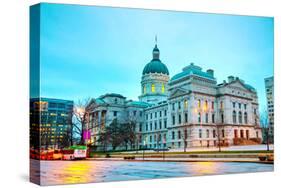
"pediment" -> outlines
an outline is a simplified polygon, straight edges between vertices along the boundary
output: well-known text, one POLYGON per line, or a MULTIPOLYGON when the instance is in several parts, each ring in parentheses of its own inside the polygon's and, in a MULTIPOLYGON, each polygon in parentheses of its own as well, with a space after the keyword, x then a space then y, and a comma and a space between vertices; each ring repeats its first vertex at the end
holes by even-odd
POLYGON ((250 90, 246 87, 245 86, 245 85, 239 81, 235 81, 235 82, 230 83, 229 82, 228 87, 231 87, 243 90, 250 90))
POLYGON ((170 97, 173 98, 175 97, 185 95, 183 94, 188 94, 188 91, 184 89, 180 88, 177 88, 176 90, 171 93, 170 97))

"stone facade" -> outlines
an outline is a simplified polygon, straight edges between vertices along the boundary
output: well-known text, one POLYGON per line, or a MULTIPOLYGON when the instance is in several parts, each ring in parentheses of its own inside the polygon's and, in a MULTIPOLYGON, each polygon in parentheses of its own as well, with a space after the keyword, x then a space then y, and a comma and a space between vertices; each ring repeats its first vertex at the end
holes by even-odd
MULTIPOLYGON (((257 143, 261 141, 262 135, 259 123, 258 98, 256 90, 237 77, 229 76, 228 80, 218 85, 214 75, 214 71, 210 69, 204 72, 201 67, 197 66, 192 63, 170 79, 167 69, 163 71, 163 66, 158 72, 156 64, 150 63, 149 68, 145 67, 142 77, 141 84, 142 91, 138 101, 125 100, 126 98, 118 94, 107 94, 96 99, 94 111, 90 115, 90 122, 89 126, 95 127, 92 132, 92 140, 93 144, 98 146, 97 138, 102 127, 108 125, 115 118, 121 121, 130 121, 133 119, 136 123, 136 133, 138 136, 133 149, 138 149, 143 147, 155 149, 163 148, 180 149, 185 149, 191 147, 208 147, 217 146, 218 144, 226 146, 237 144, 257 143), (97 127, 94 122, 95 122, 99 122, 97 127)), ((156 45, 158 62, 162 63, 159 58, 160 53, 156 45)), ((155 59, 155 47, 153 53, 153 62, 155 59)))

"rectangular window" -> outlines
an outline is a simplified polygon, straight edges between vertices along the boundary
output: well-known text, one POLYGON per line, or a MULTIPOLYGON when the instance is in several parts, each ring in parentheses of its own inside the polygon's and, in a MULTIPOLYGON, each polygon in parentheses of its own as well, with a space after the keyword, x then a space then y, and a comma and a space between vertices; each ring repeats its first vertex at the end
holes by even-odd
POLYGON ((212 123, 215 123, 215 114, 212 114, 212 123))
POLYGON ((172 119, 172 124, 175 125, 175 116, 173 114, 172 119))
POLYGON ((179 120, 178 118, 178 123, 181 124, 181 115, 178 116, 179 120))
POLYGON ((157 122, 155 122, 154 125, 154 129, 157 130, 157 122))
POLYGON ((185 113, 185 123, 189 122, 188 121, 188 115, 189 114, 185 113))
POLYGON ((152 123, 150 123, 150 131, 152 131, 152 123))
POLYGON ((212 106, 211 104, 212 108, 211 106, 212 110, 214 110, 214 102, 212 100, 212 106))
POLYGON ((178 109, 181 109, 181 102, 178 102, 178 109))
POLYGON ((139 126, 139 132, 142 132, 142 123, 140 123, 139 126))
POLYGON ((164 116, 168 115, 167 114, 167 111, 165 109, 164 111, 164 116))
POLYGON ((162 117, 162 111, 160 111, 159 114, 160 117, 162 117))
POLYGON ((157 112, 155 112, 155 118, 157 118, 157 112))
POLYGON ((199 129, 199 138, 202 138, 202 129, 199 129))
POLYGON ((114 117, 118 116, 117 115, 117 111, 114 111, 113 114, 114 117))
POLYGON ((198 123, 201 123, 201 113, 199 111, 198 116, 198 123))
POLYGON ((241 103, 238 104, 239 109, 241 109, 241 103))
POLYGON ((167 128, 167 120, 164 120, 164 128, 167 128))
POLYGON ((150 119, 152 119, 152 113, 150 113, 150 119))
POLYGON ((146 122, 146 131, 148 131, 148 124, 146 122))
POLYGON ((162 129, 162 123, 160 119, 159 124, 159 129, 162 129))
POLYGON ((172 106, 172 110, 175 110, 175 104, 173 102, 172 106))
POLYGON ((206 113, 205 116, 205 123, 208 123, 208 113, 206 113))
POLYGON ((235 108, 235 104, 237 103, 233 102, 233 108, 235 108))
POLYGON ((213 130, 213 138, 217 137, 216 136, 216 130, 213 130))
POLYGON ((247 104, 244 104, 244 108, 246 111, 247 107, 247 104))
POLYGON ((137 112, 135 111, 133 111, 133 112, 133 113, 135 117, 137 112))

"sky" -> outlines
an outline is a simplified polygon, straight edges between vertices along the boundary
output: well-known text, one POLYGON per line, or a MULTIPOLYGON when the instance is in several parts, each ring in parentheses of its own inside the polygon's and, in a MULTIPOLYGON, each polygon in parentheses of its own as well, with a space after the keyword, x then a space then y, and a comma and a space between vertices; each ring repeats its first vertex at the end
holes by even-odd
POLYGON ((212 69, 219 84, 230 75, 237 76, 257 89, 261 109, 265 108, 266 102, 264 78, 273 75, 273 36, 274 24, 273 18, 267 17, 240 16, 169 11, 164 11, 86 6, 51 4, 41 4, 40 54, 41 96, 72 100, 76 101, 90 97, 96 98, 106 93, 118 93, 130 99, 137 100, 142 91, 140 84, 143 68, 152 58, 152 50, 155 44, 155 35, 157 35, 157 43, 160 50, 160 59, 169 68, 170 78, 192 62, 205 70, 212 69))

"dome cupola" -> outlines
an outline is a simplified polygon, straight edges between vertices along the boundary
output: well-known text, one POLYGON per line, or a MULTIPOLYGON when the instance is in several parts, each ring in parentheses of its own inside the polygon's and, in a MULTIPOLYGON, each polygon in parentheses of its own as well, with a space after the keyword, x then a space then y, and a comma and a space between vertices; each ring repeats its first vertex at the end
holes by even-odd
MULTIPOLYGON (((147 64, 146 65, 143 70, 143 75, 151 73, 160 73, 164 74, 169 75, 169 73, 168 69, 165 64, 161 62, 160 57, 160 50, 158 48, 156 43, 155 46, 152 52, 153 59, 147 64)), ((156 40, 157 42, 157 39, 156 40)))
POLYGON ((141 94, 139 97, 140 101, 152 104, 156 104, 162 101, 168 100, 167 99, 167 84, 169 80, 169 73, 168 69, 165 64, 161 62, 160 58, 160 50, 158 49, 157 42, 157 38, 155 38, 155 45, 152 51, 152 60, 148 63, 146 65, 143 70, 141 84, 141 94))

